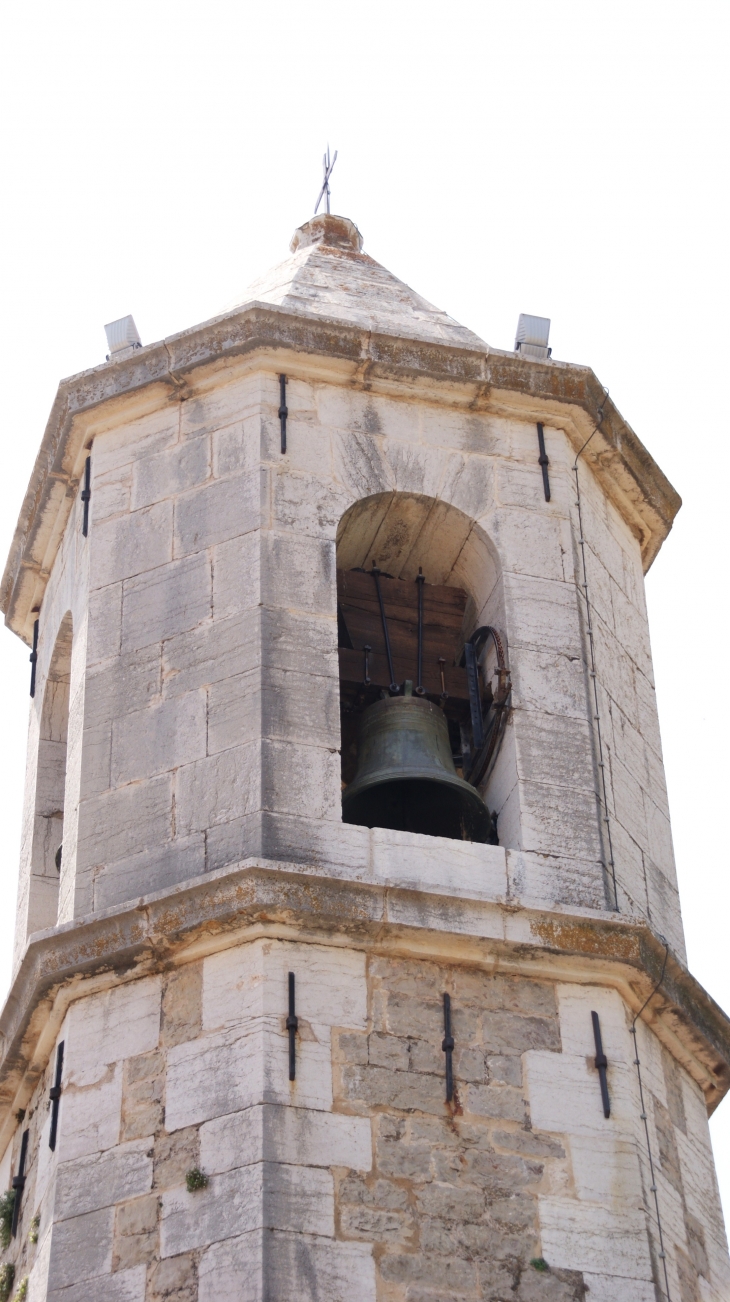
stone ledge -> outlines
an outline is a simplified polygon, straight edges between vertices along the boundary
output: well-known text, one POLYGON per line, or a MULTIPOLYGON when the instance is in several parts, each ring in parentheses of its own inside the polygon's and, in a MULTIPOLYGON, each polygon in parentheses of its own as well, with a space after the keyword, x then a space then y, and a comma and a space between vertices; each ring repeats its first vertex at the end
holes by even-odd
POLYGON ((35 935, 29 943, 0 1019, 3 1047, 0 1080, 0 1149, 14 1124, 14 1111, 26 1105, 45 1066, 69 1002, 103 988, 182 963, 261 935, 356 947, 370 952, 457 962, 532 978, 605 985, 617 989, 629 1007, 638 1012, 656 985, 656 992, 643 1015, 661 1040, 701 1086, 710 1113, 730 1086, 730 1020, 678 960, 664 947, 641 920, 589 911, 551 912, 327 878, 298 872, 291 866, 248 862, 196 879, 185 885, 35 935))
POLYGON ((570 433, 577 452, 604 410, 599 429, 583 457, 640 537, 645 567, 649 567, 671 527, 682 500, 613 403, 590 368, 566 363, 526 361, 517 354, 472 350, 404 336, 391 337, 323 318, 252 302, 237 310, 134 352, 132 357, 85 371, 60 383, 24 500, 0 588, 0 606, 10 627, 27 641, 32 634, 31 606, 41 604, 51 562, 46 549, 55 532, 59 537, 75 497, 83 463, 83 437, 78 430, 78 418, 104 404, 157 388, 163 404, 186 392, 193 373, 207 367, 219 368, 260 350, 283 350, 305 357, 330 357, 346 367, 345 381, 389 379, 461 386, 471 395, 471 406, 483 409, 491 400, 505 408, 513 394, 523 417, 565 419, 566 406, 582 416, 570 433))

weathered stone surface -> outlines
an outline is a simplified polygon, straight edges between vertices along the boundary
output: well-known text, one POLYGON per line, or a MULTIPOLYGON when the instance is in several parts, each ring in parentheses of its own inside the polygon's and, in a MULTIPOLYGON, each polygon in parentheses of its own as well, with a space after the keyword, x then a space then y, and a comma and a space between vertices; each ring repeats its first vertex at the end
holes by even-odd
POLYGON ((262 1234, 256 1231, 214 1245, 203 1254, 200 1267, 200 1302, 263 1302, 271 1298, 296 1298, 302 1302, 376 1302, 374 1266, 370 1246, 354 1242, 345 1243, 315 1236, 297 1235, 278 1232, 262 1234))
POLYGON ((259 1228, 282 1229, 305 1233, 333 1236, 334 1228, 332 1177, 325 1171, 299 1166, 260 1162, 211 1177, 209 1185, 198 1193, 176 1190, 163 1194, 160 1232, 162 1257, 172 1256, 259 1228))
POLYGON ((202 552, 192 556, 163 565, 125 583, 122 625, 122 651, 127 654, 151 646, 159 647, 160 643, 194 628, 212 615, 212 573, 210 557, 202 552))
POLYGON ((199 1130, 195 1127, 188 1127, 184 1129, 179 1129, 170 1134, 161 1134, 156 1137, 154 1148, 154 1188, 162 1190, 184 1186, 186 1172, 200 1167, 200 1139, 199 1130))
POLYGON ((163 1047, 168 1048, 195 1038, 199 1035, 202 1025, 202 984, 203 972, 201 963, 188 963, 166 976, 162 996, 160 1042, 163 1047))
POLYGON ((126 1060, 124 1067, 121 1137, 124 1141, 154 1135, 161 1125, 163 1116, 164 1074, 164 1055, 158 1050, 126 1060))
MULTIPOLYGON (((98 1302, 103 1297, 104 1302, 145 1302, 145 1277, 146 1273, 144 1265, 110 1274, 106 1274, 86 1279, 79 1279, 67 1287, 50 1288, 47 1295, 47 1302, 98 1302)), ((29 1295, 29 1302, 36 1302, 29 1295)))
POLYGON ((137 1140, 97 1154, 61 1163, 57 1172, 54 1212, 56 1219, 60 1221, 111 1206, 130 1198, 147 1193, 152 1184, 152 1148, 150 1142, 137 1140))
POLYGON ((145 1265, 153 1261, 158 1254, 158 1199, 156 1195, 148 1195, 123 1204, 116 1211, 113 1251, 113 1267, 114 1271, 130 1269, 141 1264, 145 1265))
POLYGON ((198 1278, 197 1263, 192 1254, 183 1254, 176 1257, 165 1258, 156 1263, 150 1272, 147 1298, 149 1302, 197 1302, 198 1294, 197 1286, 198 1278))
POLYGON ((200 1130, 201 1162, 207 1172, 219 1172, 263 1160, 318 1167, 343 1167, 367 1171, 372 1163, 370 1125, 367 1119, 311 1110, 305 1108, 263 1105, 204 1123, 200 1130))

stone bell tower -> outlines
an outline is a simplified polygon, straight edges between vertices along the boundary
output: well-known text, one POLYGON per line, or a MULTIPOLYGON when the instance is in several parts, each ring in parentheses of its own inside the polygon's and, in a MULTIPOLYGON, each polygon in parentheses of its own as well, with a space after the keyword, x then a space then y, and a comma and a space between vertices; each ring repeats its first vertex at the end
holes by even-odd
POLYGON ((130 320, 111 326, 109 362, 61 383, 22 509, 0 593, 7 623, 34 651, 13 987, 0 1021, 0 1237, 5 1237, 0 1297, 49 1302, 721 1302, 730 1297, 730 1268, 706 1119, 730 1085, 730 1025, 685 966, 642 581, 680 506, 678 497, 589 369, 551 359, 542 322, 525 317, 515 351, 493 350, 367 257, 353 222, 327 214, 298 229, 287 259, 221 316, 159 343, 142 347, 130 320))

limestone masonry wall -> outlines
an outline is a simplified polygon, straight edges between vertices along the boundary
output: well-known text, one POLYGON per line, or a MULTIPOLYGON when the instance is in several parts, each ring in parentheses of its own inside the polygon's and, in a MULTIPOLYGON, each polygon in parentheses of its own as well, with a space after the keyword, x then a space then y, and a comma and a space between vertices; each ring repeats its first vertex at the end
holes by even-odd
MULTIPOLYGON (((617 993, 597 987, 559 984, 333 947, 262 939, 235 946, 162 974, 115 986, 72 1003, 58 1037, 66 1043, 57 1150, 50 1153, 48 1092, 54 1058, 0 1167, 3 1189, 17 1166, 21 1133, 30 1130, 29 1158, 19 1231, 9 1254, 17 1263, 16 1281, 29 1275, 29 1302, 50 1302, 254 1302, 283 1297, 324 1302, 579 1302, 654 1302, 659 1261, 627 1011, 617 993), (442 992, 452 998, 456 1092, 452 1105, 445 1103, 442 992), (590 1013, 598 1010, 609 1064, 611 1119, 603 1117, 590 1013), (288 1081, 287 971, 296 972, 298 1024, 296 1081, 288 1081), (184 1176, 195 1167, 210 1177, 207 1187, 190 1194, 184 1176), (37 1244, 28 1237, 38 1215, 37 1244)), ((639 1039, 672 1293, 681 1302, 722 1302, 730 1286, 724 1233, 702 1094, 640 1022, 639 1039)))
MULTIPOLYGON (((31 721, 17 953, 28 933, 29 822, 35 802, 38 715, 54 640, 67 609, 74 616, 73 684, 59 921, 82 916, 253 856, 319 866, 338 875, 358 874, 367 859, 367 830, 341 824, 335 570, 337 525, 352 503, 391 493, 405 523, 438 501, 487 539, 499 577, 488 606, 504 624, 514 682, 512 718, 487 798, 499 815, 500 842, 517 856, 510 894, 526 904, 604 909, 611 896, 596 791, 599 783, 588 690, 584 604, 578 587, 573 447, 561 428, 545 427, 553 496, 545 503, 533 423, 512 415, 469 412, 426 390, 376 393, 307 377, 307 360, 290 360, 288 454, 280 456, 276 371, 242 365, 183 391, 184 401, 153 397, 147 410, 102 407, 88 421, 88 441, 93 440, 90 538, 82 540, 78 505, 72 513, 43 601, 37 695, 31 721)), ((647 917, 681 957, 684 952, 652 676, 639 542, 582 465, 581 484, 620 909, 647 917)), ((398 528, 377 537, 383 563, 398 559, 398 528)))

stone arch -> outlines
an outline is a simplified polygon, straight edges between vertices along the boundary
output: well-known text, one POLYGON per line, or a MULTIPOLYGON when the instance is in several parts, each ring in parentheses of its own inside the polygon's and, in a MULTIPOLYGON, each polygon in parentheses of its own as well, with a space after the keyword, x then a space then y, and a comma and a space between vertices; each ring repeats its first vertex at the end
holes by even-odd
POLYGON ((56 925, 58 914, 61 849, 63 838, 66 779, 73 626, 71 613, 67 612, 60 624, 45 684, 39 731, 27 934, 56 925))
MULTIPOLYGON (((336 549, 339 583, 346 572, 369 569, 373 563, 396 580, 415 581, 421 566, 428 584, 457 589, 466 594, 460 637, 462 642, 480 625, 490 624, 505 632, 504 597, 500 559, 494 544, 480 524, 461 509, 442 499, 419 493, 389 490, 358 499, 344 512, 338 524, 336 549)), ((510 728, 497 762, 480 792, 498 818, 517 782, 514 746, 510 728)), ((518 828, 505 828, 506 840, 500 839, 503 844, 518 844, 518 828)), ((343 783, 350 775, 347 768, 346 729, 343 721, 343 783)))

